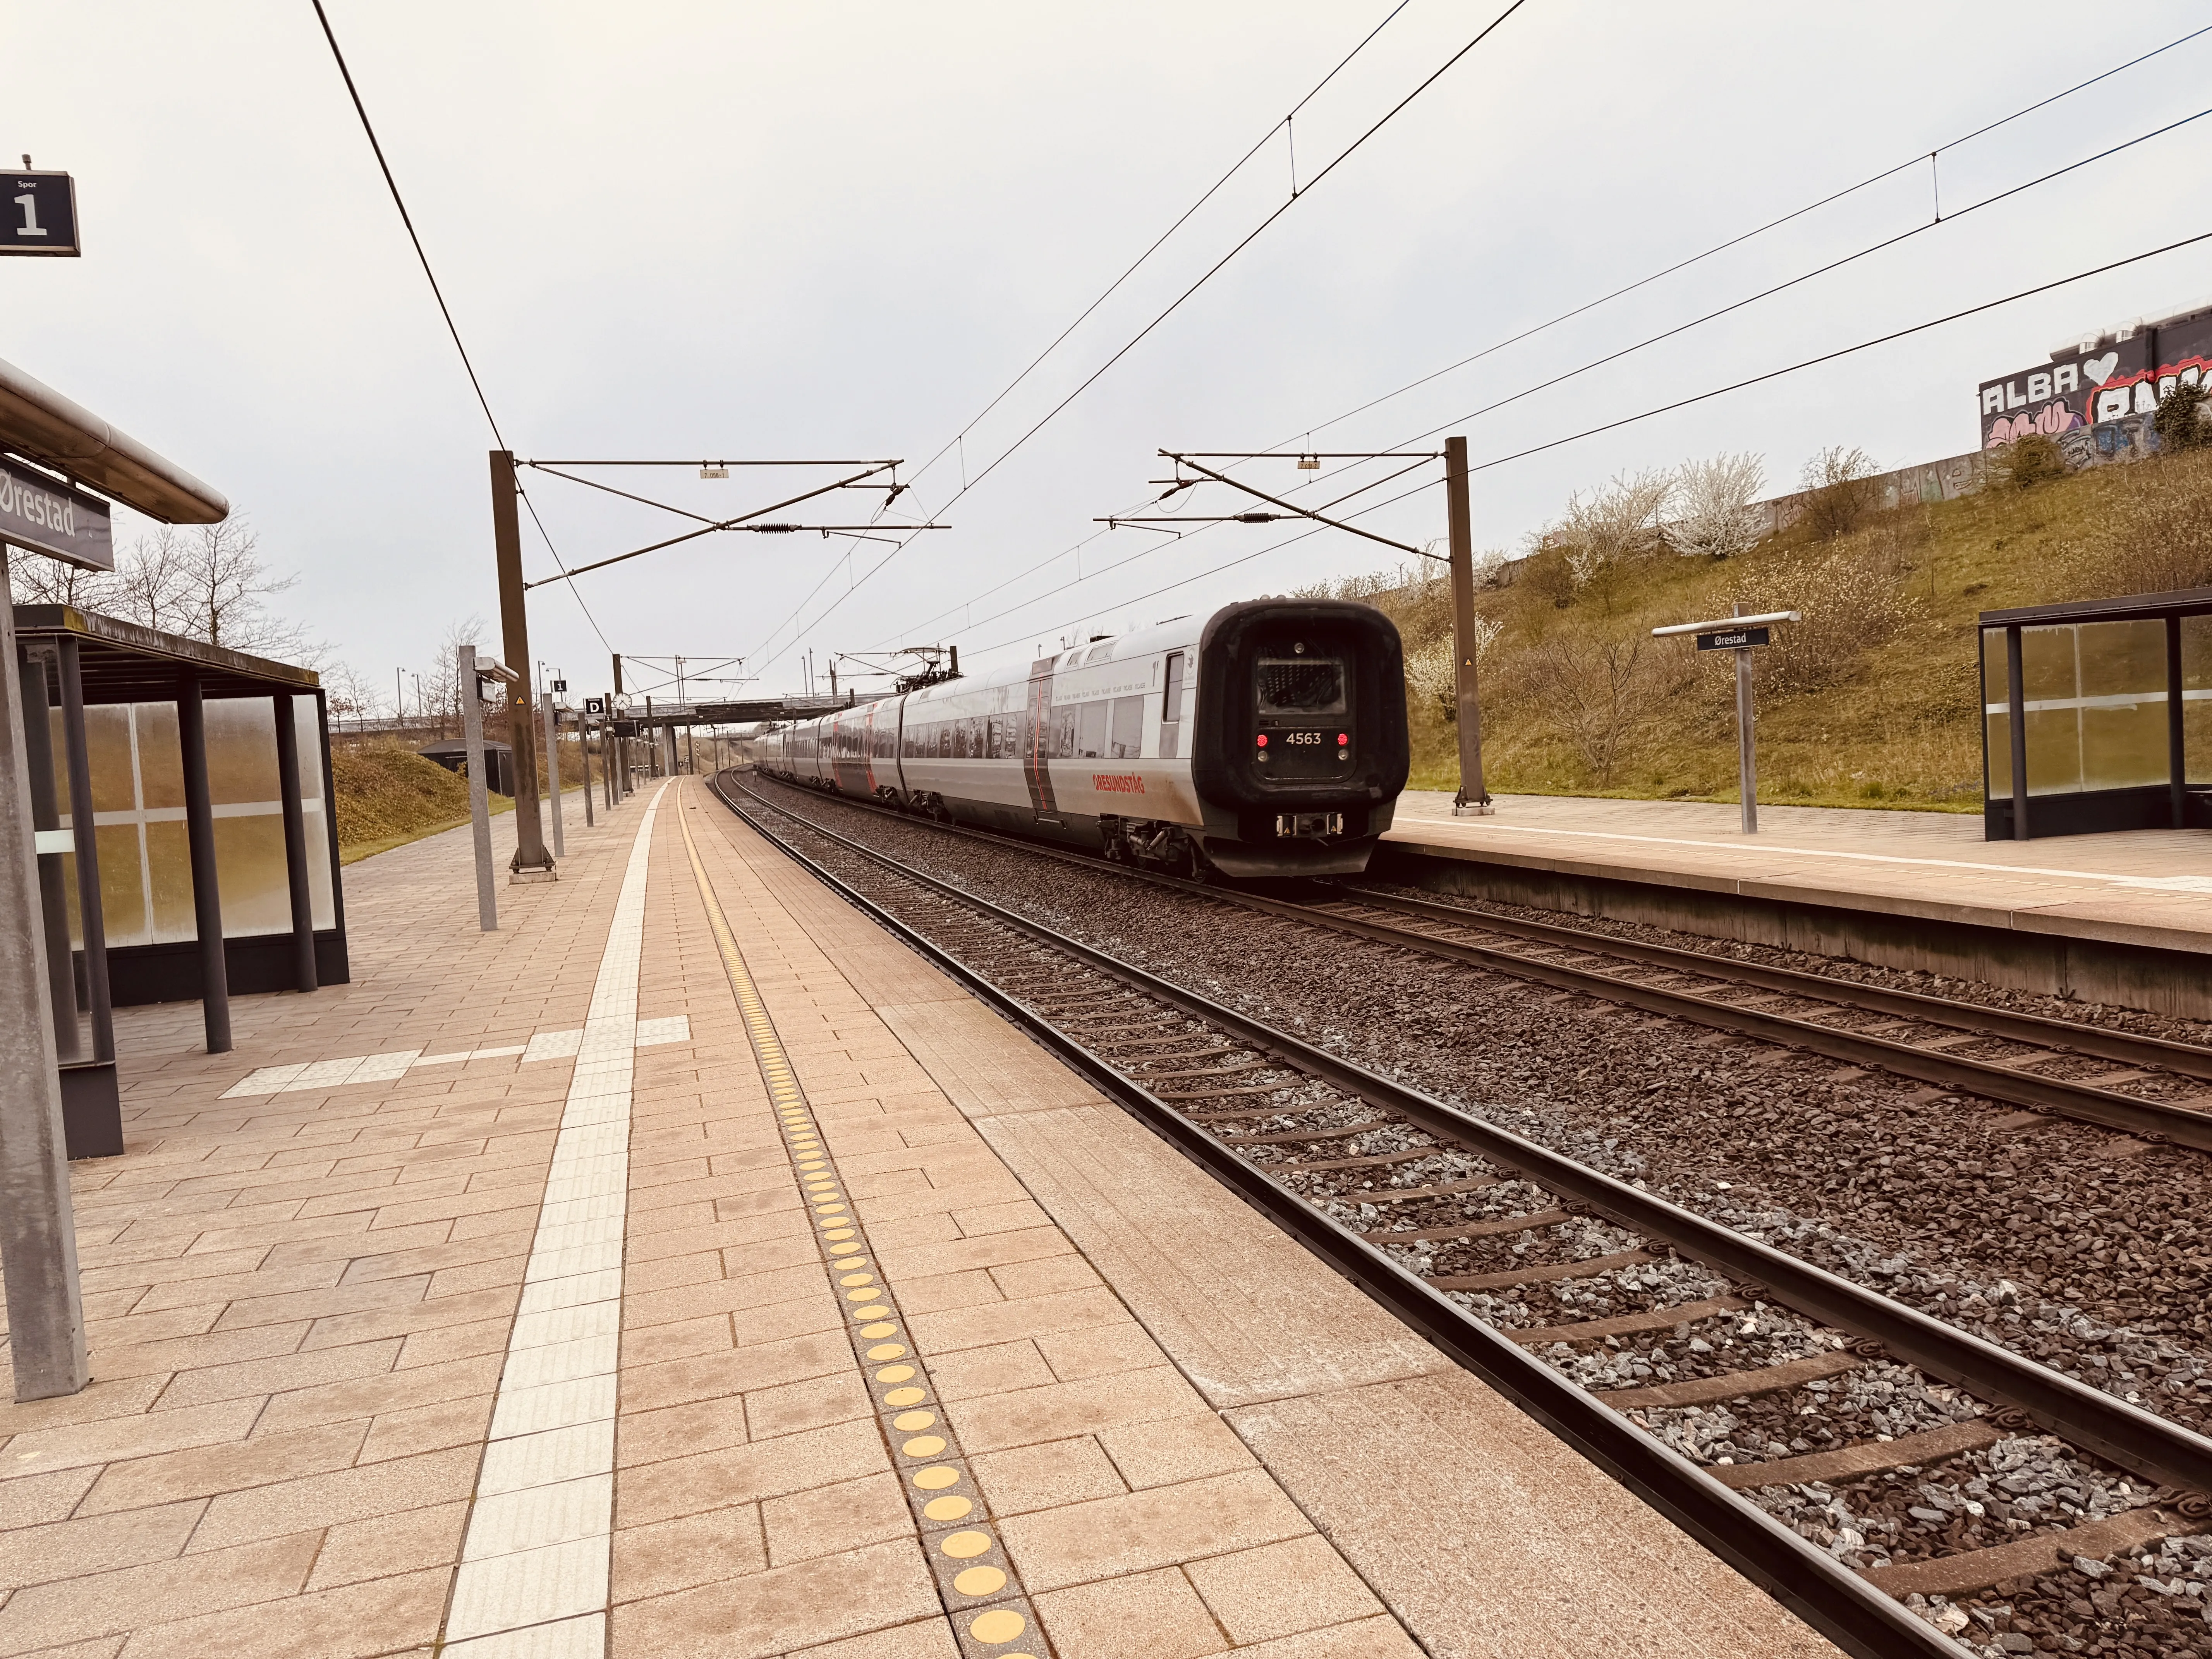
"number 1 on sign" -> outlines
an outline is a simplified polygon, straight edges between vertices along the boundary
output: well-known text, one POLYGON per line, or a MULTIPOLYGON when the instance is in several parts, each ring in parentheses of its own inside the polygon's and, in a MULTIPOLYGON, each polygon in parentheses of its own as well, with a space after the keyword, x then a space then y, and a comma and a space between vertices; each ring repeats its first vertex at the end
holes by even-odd
POLYGON ((26 194, 14 198, 15 204, 22 208, 24 222, 17 233, 21 236, 44 237, 49 233, 38 225, 36 213, 36 198, 34 195, 26 194))

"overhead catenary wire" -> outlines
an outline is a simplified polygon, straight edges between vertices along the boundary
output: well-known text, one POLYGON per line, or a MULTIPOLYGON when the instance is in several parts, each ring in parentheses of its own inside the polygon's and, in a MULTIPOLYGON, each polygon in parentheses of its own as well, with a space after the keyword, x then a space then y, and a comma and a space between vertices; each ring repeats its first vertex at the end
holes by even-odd
MULTIPOLYGON (((472 388, 500 449, 509 449, 425 250, 321 1, 310 0, 356 113, 472 388)), ((544 543, 565 576, 568 571, 528 496, 517 487, 544 543)), ((578 605, 604 647, 607 639, 580 593, 576 593, 578 605)))
MULTIPOLYGON (((2203 118, 2208 115, 2212 115, 2212 109, 2207 109, 2163 125, 2041 175, 1978 200, 1947 216, 1939 214, 1931 220, 1912 227, 1897 235, 1883 239, 1859 250, 1741 299, 1627 346, 1607 353, 1562 374, 1549 375, 1533 385, 1488 403, 1468 413, 1429 428, 1403 441, 1409 443, 1418 443, 1430 439, 1449 428, 1477 418, 1540 392, 1553 388, 1564 381, 1613 364, 1623 357, 1740 309, 1873 254, 1905 241, 1940 225, 1951 223, 1982 208, 1992 205, 2054 180, 2073 172, 2160 137, 2203 118)), ((2143 54, 2126 63, 2075 85, 2060 93, 2051 94, 1995 121, 1988 124, 1942 148, 1946 149, 1953 148, 1971 139, 1994 131, 2035 110, 2045 107, 2087 87, 2097 83, 2137 64, 2146 61, 2203 34, 2212 33, 2212 25, 2195 31, 2150 52, 2143 54)), ((975 597, 982 598, 1050 565, 1066 555, 1063 553, 1030 567, 1019 574, 997 585, 975 597)), ((1337 469, 1322 477, 1311 480, 1299 488, 1307 488, 1340 476, 1352 468, 1337 469)), ((1060 587, 1053 588, 1033 597, 1028 603, 1036 603, 1055 592, 1065 591, 1070 584, 1064 584, 1060 587)), ((1393 393, 1374 400, 1349 413, 1358 413, 1387 401, 1398 394, 1393 393)), ((1909 162, 1874 176, 1875 179, 1887 177, 1916 163, 1909 162)), ((1093 580, 1132 561, 1121 561, 1107 568, 1107 571, 1095 571, 1091 574, 1093 580)), ((1564 320, 1565 317, 1576 315, 1603 301, 1600 300, 1567 313, 1553 321, 1564 320)), ((1525 338, 1553 325, 1544 324, 1515 337, 1515 339, 1525 338)), ((1340 422, 1347 415, 1312 428, 1305 435, 1310 445, 1310 432, 1322 429, 1328 426, 1340 422)), ((1848 190, 1824 198, 1822 202, 1810 204, 1816 207, 1850 193, 1848 190)), ((1161 550, 1161 545, 1156 544, 1144 550, 1138 556, 1146 556, 1161 550)), ((1810 206, 1781 220, 1771 222, 1766 228, 1810 210, 1810 206)), ((1718 246, 1724 248, 1758 233, 1753 232, 1718 246)), ((1364 493, 1365 489, 1379 488, 1382 483, 1388 482, 1387 478, 1365 486, 1362 490, 1354 490, 1353 495, 1364 493)), ((962 607, 956 605, 947 611, 940 613, 939 617, 957 613, 962 607)), ((1265 453, 1284 449, 1289 441, 1285 441, 1265 453)), ((1194 522, 1191 534, 1205 527, 1204 524, 1194 522)), ((1437 376, 1431 374, 1412 385, 1419 385, 1437 376)), ((1615 295, 1627 292, 1629 289, 1615 289, 1615 295)), ((1458 367, 1474 360, 1470 358, 1454 367, 1458 367)), ((1447 369, 1437 371, 1437 375, 1450 371, 1447 369)), ((1232 565, 1244 562, 1242 558, 1232 562, 1232 565)), ((1011 611, 1000 611, 994 615, 1011 614, 1011 611)), ((1509 341, 1500 343, 1500 346, 1512 343, 1509 341)), ((1850 188, 1855 190, 1863 186, 1856 185, 1850 188)), ((1630 289, 1643 284, 1631 284, 1630 289)), ((1487 349, 1495 350, 1501 347, 1494 347, 1487 349)), ((1393 497, 1394 501, 1403 497, 1393 497)), ((1487 351, 1476 356, 1488 355, 1487 351)), ((1680 269, 1680 265, 1669 269, 1680 269)), ((1643 279, 1648 282, 1656 278, 1643 279)), ((1717 252, 1717 248, 1708 252, 1717 252)))
MULTIPOLYGON (((1528 329, 1305 431, 1304 447, 1310 450, 1312 434, 1392 400, 1397 396, 1635 290, 1905 170, 1939 154, 1985 135, 2212 32, 2209 24, 1978 127, 1927 154, 1885 170, 1706 250, 1528 329)), ((1473 419, 1568 379, 1617 361, 1621 357, 1915 236, 1928 229, 1996 203, 2203 118, 2212 111, 2204 111, 2158 128, 1962 209, 1948 216, 1937 211, 1932 220, 1702 316, 1606 356, 1561 376, 1551 376, 1534 386, 1486 405, 1459 419, 1473 419)), ((1103 529, 931 617, 932 623, 960 612, 964 607, 1038 573, 1111 532, 1103 529)), ((1341 467, 1299 486, 1300 490, 1324 483, 1352 469, 1341 467)), ((1455 423, 1455 420, 1431 428, 1407 441, 1419 442, 1455 423)), ((1065 588, 1066 584, 1036 596, 1028 603, 1035 603, 1065 588)), ((1285 439, 1262 454, 1285 450, 1292 441, 1285 439)), ((1158 552, 1164 544, 1145 549, 1145 554, 1158 552)), ((1105 568, 1110 571, 1130 561, 1119 561, 1105 568)), ((1191 534, 1206 528, 1204 524, 1194 524, 1191 534)), ((1127 516, 1124 514, 1109 515, 1109 521, 1127 516)), ((1092 580, 1106 572, 1093 571, 1092 580)), ((1383 480, 1364 488, 1377 488, 1383 480)))
MULTIPOLYGON (((1947 143, 1875 173, 1516 333, 1308 428, 1304 435, 1310 444, 1312 432, 1327 429, 1628 295, 1695 265, 1920 165, 1924 161, 1933 166, 1939 155, 1996 131, 2212 32, 2208 24, 2100 73, 2025 106, 1947 143)), ((1286 438, 1270 447, 1285 450, 1293 441, 1286 438)), ((1943 220, 1937 193, 1936 221, 1943 220)))
MULTIPOLYGON (((1924 332, 2212 240, 2209 230, 1912 325, 1498 456, 1470 464, 1470 473, 1487 471, 1924 332)), ((1319 526, 1131 598, 1114 600, 1110 605, 1091 608, 1080 615, 1134 605, 1265 556, 1322 532, 1319 526)), ((1433 480, 1346 516, 1364 516, 1437 485, 1433 480)), ((1034 627, 973 653, 979 656, 1035 635, 1034 627)), ((997 614, 1010 615, 1037 601, 1033 599, 997 614)), ((1158 550, 1149 547, 1124 563, 1158 550)))
MULTIPOLYGON (((1420 96, 1529 2, 1511 0, 1506 8, 1316 173, 1297 195, 1278 206, 1115 352, 963 485, 961 495, 980 484, 1139 345, 1260 236, 1420 96)), ((817 626, 910 544, 911 538, 901 542, 856 580, 808 625, 817 626)), ((936 509, 941 513, 959 497, 955 495, 936 509)), ((772 641, 792 619, 788 619, 768 637, 772 641)))
POLYGON ((1952 215, 1929 220, 1680 324, 1534 383, 1431 428, 1408 441, 1419 441, 1601 368, 1608 368, 1632 355, 1906 241, 1931 230, 1949 227, 1978 210, 1998 204, 2212 115, 2210 106, 1956 210, 1952 215))

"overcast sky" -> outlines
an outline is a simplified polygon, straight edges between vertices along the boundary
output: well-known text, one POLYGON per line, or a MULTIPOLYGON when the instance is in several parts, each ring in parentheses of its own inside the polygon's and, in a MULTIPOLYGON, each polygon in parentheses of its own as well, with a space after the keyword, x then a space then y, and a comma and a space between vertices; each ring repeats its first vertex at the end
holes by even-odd
MULTIPOLYGON (((1115 277, 1390 12, 1391 0, 1347 3, 629 5, 326 0, 333 23, 509 447, 523 459, 902 459, 913 487, 882 520, 937 514, 953 528, 890 542, 720 534, 531 595, 533 650, 581 692, 607 684, 607 655, 746 659, 766 690, 797 687, 800 657, 951 640, 974 664, 1406 558, 1343 533, 1226 524, 1179 539, 1091 522, 1155 495, 1161 448, 1378 450, 1462 430, 1478 462, 2212 228, 2212 118, 2134 148, 1559 386, 1558 377, 1709 310, 1929 220, 1931 149, 2206 24, 2202 5, 1624 3, 1530 0, 1265 230, 1115 367, 965 494, 960 491, 1290 196, 1293 161, 1282 131, 988 417, 969 423, 1115 277), (1334 426, 1331 418, 1587 301, 1917 155, 1891 179, 1334 426)), ((494 446, 307 0, 84 3, 13 11, 0 153, 76 175, 85 257, 0 262, 0 353, 225 491, 296 586, 281 603, 374 682, 426 660, 454 618, 495 612, 485 453, 494 446)), ((1893 466, 1973 448, 1976 382, 2033 365, 2064 338, 2212 294, 2209 242, 1744 392, 1479 472, 1473 492, 1478 544, 1510 546, 1607 475, 1730 449, 1759 452, 1778 489, 1824 444, 1854 443, 1893 466)), ((1945 215, 2205 107, 2211 33, 1940 157, 1945 215)), ((1410 0, 1292 124, 1301 185, 1478 33, 1506 1, 1410 0)), ((577 565, 681 531, 684 521, 539 474, 525 477, 560 556, 577 565)), ((703 483, 692 467, 592 475, 720 518, 827 481, 818 471, 744 471, 703 483)), ((1431 487, 1361 521, 1417 545, 1443 533, 1443 491, 1431 487)), ((884 498, 854 492, 776 515, 807 524, 866 522, 884 498)), ((1277 459, 1243 470, 1271 493, 1312 477, 1277 459)), ((1239 510, 1213 489, 1179 498, 1180 511, 1239 510)), ((1437 477, 1433 465, 1352 502, 1362 506, 1437 477)), ((1302 497, 1315 503, 1380 476, 1374 467, 1302 497)), ((529 573, 555 568, 526 516, 529 573)))

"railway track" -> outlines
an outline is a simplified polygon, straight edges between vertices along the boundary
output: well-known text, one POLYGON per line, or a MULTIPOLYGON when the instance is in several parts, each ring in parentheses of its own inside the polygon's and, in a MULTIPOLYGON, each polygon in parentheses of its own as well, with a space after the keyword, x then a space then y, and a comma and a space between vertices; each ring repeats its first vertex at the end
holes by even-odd
MULTIPOLYGON (((1462 1364, 1483 1376, 1852 1653, 1880 1656, 2018 1650, 2019 1612, 2072 1556, 2094 1562, 2212 1531, 2212 1441, 1164 981, 718 779, 723 802, 802 866, 964 982, 1462 1364), (1727 1418, 1737 1437, 1702 1462, 1676 1449, 1684 1423, 1727 1418), (2022 1492, 2021 1470, 2035 1474, 2079 1501, 2044 1503, 2022 1492), (1869 1554, 1880 1561, 1863 1572, 1838 1558, 1869 1554)), ((2212 1622, 2182 1645, 2140 1650, 2212 1653, 2212 1622)))
POLYGON ((2016 1127, 2034 1128, 2037 1117, 2066 1117, 2115 1130, 2150 1144, 2170 1143, 2212 1152, 2212 1048, 1628 939, 1363 888, 1341 887, 1321 902, 1300 902, 1178 878, 965 827, 944 824, 840 795, 837 803, 915 826, 1200 895, 1221 905, 1241 907, 1721 1030, 1793 1047, 2027 1109, 2016 1127), (2158 1092, 2124 1093, 2123 1085, 2158 1092))

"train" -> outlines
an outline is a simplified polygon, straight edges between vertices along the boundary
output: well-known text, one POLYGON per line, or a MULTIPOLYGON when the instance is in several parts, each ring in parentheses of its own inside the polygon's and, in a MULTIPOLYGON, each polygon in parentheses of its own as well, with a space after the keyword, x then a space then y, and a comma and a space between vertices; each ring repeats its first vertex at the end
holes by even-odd
POLYGON ((1271 878, 1361 873, 1407 779, 1409 759, 1401 641, 1394 623, 1375 608, 1347 601, 1262 599, 1085 642, 1029 664, 926 685, 759 735, 751 746, 760 772, 797 784, 882 803, 935 819, 1079 848, 1121 861, 1192 878, 1271 878))

